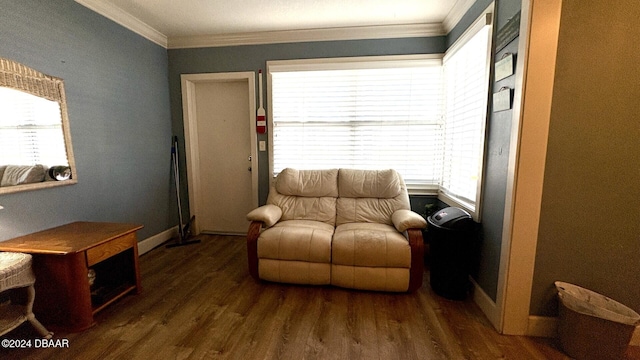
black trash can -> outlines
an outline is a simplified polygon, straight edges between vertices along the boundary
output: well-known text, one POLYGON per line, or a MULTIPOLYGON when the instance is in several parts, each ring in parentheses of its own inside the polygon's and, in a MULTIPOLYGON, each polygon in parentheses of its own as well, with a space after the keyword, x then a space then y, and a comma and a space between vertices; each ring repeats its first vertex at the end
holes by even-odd
POLYGON ((470 255, 474 231, 474 223, 470 214, 462 209, 454 207, 448 207, 436 212, 427 219, 429 226, 427 232, 430 244, 430 284, 435 293, 448 299, 457 300, 466 299, 469 288, 470 255))

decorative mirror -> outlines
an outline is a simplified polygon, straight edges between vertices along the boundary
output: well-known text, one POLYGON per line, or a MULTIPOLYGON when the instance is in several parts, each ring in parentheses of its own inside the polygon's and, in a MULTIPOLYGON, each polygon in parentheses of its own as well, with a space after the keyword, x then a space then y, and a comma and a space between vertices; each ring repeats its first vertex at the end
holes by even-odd
POLYGON ((78 183, 72 148, 63 80, 44 74, 14 61, 0 57, 0 194, 31 190, 78 183))

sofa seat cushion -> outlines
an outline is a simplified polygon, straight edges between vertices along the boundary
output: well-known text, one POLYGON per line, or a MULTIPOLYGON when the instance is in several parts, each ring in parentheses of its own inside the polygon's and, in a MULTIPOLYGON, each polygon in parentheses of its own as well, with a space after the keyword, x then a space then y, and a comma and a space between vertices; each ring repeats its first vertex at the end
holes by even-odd
POLYGON ((323 222, 308 220, 287 220, 278 223, 272 227, 263 231, 258 238, 257 247, 257 254, 259 259, 266 259, 300 261, 323 263, 331 263, 331 243, 334 232, 334 227, 323 222))
POLYGON ((331 284, 340 287, 367 290, 380 291, 403 292, 408 290, 410 279, 410 269, 404 268, 371 267, 361 266, 354 266, 331 264, 331 284))
POLYGON ((271 259, 259 259, 258 269, 261 280, 285 283, 320 285, 327 285, 331 283, 331 263, 322 263, 302 261, 277 260, 271 259))
POLYGON ((392 226, 384 224, 372 223, 347 223, 336 227, 331 250, 332 254, 332 264, 367 267, 411 268, 411 249, 408 240, 392 226))

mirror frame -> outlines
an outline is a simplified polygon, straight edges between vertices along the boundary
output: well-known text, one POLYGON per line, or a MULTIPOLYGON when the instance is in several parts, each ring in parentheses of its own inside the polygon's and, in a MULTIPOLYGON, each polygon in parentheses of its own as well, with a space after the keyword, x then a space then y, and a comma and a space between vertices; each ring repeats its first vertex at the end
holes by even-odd
POLYGON ((76 184, 77 182, 77 173, 73 151, 70 132, 66 98, 63 79, 47 75, 12 60, 0 57, 0 87, 5 87, 21 91, 49 100, 58 102, 60 107, 61 123, 68 163, 72 174, 70 179, 61 181, 48 181, 3 187, 0 187, 0 195, 5 194, 76 184))

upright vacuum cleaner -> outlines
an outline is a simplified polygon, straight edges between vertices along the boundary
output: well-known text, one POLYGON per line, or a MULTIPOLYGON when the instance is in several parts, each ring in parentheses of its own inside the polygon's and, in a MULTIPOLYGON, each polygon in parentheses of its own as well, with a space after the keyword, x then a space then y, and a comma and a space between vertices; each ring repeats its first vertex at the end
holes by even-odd
POLYGON ((186 226, 183 222, 183 218, 181 202, 180 182, 179 179, 180 178, 178 154, 178 137, 174 136, 171 149, 172 165, 174 177, 175 188, 177 201, 179 221, 178 237, 178 241, 179 242, 167 245, 167 247, 174 247, 188 245, 201 242, 197 239, 189 239, 191 235, 191 229, 195 220, 195 215, 192 216, 186 226))

